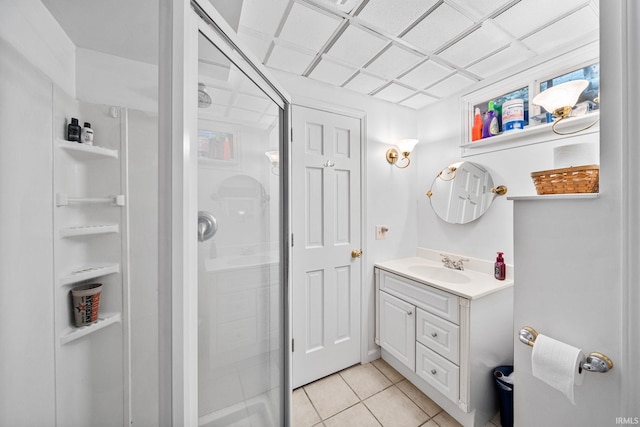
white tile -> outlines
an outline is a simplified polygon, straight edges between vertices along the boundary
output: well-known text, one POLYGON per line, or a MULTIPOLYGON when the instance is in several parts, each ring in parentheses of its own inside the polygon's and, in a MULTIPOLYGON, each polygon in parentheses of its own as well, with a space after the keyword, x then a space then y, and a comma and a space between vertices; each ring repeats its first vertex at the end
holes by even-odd
POLYGON ((395 386, 392 386, 364 401, 365 405, 384 426, 418 426, 427 421, 429 416, 421 410, 405 395, 395 386))
POLYGON ((380 358, 373 361, 372 364, 386 376, 391 382, 395 384, 405 379, 401 374, 388 364, 384 359, 380 358))
POLYGON ((414 94, 415 91, 404 87, 394 83, 392 83, 383 89, 379 92, 374 95, 375 97, 383 99, 389 101, 394 102, 398 102, 414 94))
POLYGON ((439 54, 440 57, 461 67, 466 66, 493 51, 507 45, 511 40, 505 33, 500 30, 490 21, 485 21, 482 26, 439 54))
POLYGON ((475 81, 465 76, 458 74, 454 74, 454 75, 431 87, 427 88, 427 92, 438 97, 445 98, 455 93, 457 93, 463 89, 475 83, 475 81))
POLYGON ((293 391, 292 396, 292 425, 302 427, 309 427, 321 422, 321 420, 308 398, 303 388, 298 388, 293 391))
POLYGON ((595 32, 598 28, 598 18, 591 8, 585 7, 576 13, 571 15, 540 31, 523 40, 523 43, 530 49, 539 54, 551 51, 558 46, 564 43, 579 39, 590 32, 595 32))
POLYGON ((398 35, 420 16, 435 4, 438 0, 403 0, 400 8, 397 0, 370 0, 358 15, 358 17, 393 35, 398 35))
POLYGON ((565 0, 561 1, 553 0, 523 0, 493 19, 495 22, 514 36, 514 37, 519 38, 543 26, 567 12, 577 7, 585 1, 581 0, 565 0))
POLYGON ((322 419, 326 419, 359 402, 358 398, 338 373, 330 376, 305 386, 304 389, 322 419))
POLYGON ((367 65, 366 70, 379 75, 390 78, 394 78, 400 73, 415 64, 423 58, 398 46, 393 45, 386 50, 368 66, 367 65))
POLYGON ((276 44, 273 49, 266 63, 267 66, 297 74, 302 74, 314 58, 313 55, 289 48, 282 45, 276 44))
POLYGON ((251 28, 272 37, 274 36, 289 2, 289 0, 270 0, 267 2, 263 0, 244 0, 240 17, 239 26, 251 28))
POLYGON ((532 57, 536 54, 519 43, 514 42, 507 48, 467 68, 471 72, 485 78, 523 62, 532 57))
POLYGON ((362 365, 356 365, 340 372, 342 377, 361 400, 365 399, 382 390, 392 385, 389 379, 384 376, 374 365, 369 363, 362 365))
POLYGON ((504 6, 512 0, 485 0, 481 1, 473 0, 448 0, 452 3, 454 3, 460 7, 464 8, 464 10, 468 11, 470 15, 480 18, 488 15, 500 8, 504 6))
POLYGON ((279 38, 304 47, 317 51, 327 42, 329 38, 341 23, 341 19, 334 18, 299 3, 294 3, 292 8, 279 36, 279 38))
POLYGON ((345 66, 328 60, 323 58, 320 62, 314 69, 309 76, 314 79, 326 82, 334 85, 339 86, 357 71, 355 68, 345 66))
POLYGON ((368 94, 382 85, 386 82, 386 80, 360 72, 343 87, 362 93, 368 94))
POLYGON ((472 26, 474 22, 460 13, 450 6, 444 3, 408 32, 403 39, 412 44, 429 52, 435 51, 439 47, 472 26))
POLYGON ((401 105, 416 109, 424 108, 424 107, 437 101, 439 99, 421 93, 417 93, 417 94, 401 102, 400 105, 401 105))
POLYGON ((343 33, 329 50, 328 53, 331 57, 336 58, 346 63, 354 64, 354 66, 361 67, 387 44, 387 41, 366 31, 354 26, 349 26, 343 33))
POLYGON ((342 427, 346 426, 353 427, 371 427, 382 426, 362 403, 360 403, 324 421, 324 425, 327 427, 342 427))
POLYGON ((413 87, 420 89, 431 85, 437 81, 452 73, 453 69, 439 64, 433 61, 428 60, 400 78, 399 81, 413 87))
POLYGON ((238 36, 239 38, 253 55, 261 62, 264 60, 272 41, 272 37, 266 35, 266 34, 255 31, 246 27, 240 27, 238 30, 238 36))

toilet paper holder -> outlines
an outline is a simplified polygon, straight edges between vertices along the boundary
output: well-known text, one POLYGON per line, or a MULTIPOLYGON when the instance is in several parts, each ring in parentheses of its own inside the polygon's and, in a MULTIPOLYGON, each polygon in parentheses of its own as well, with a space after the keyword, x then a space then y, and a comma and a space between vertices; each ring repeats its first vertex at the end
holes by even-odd
MULTIPOLYGON (((613 362, 604 354, 597 352, 592 352, 586 357, 586 361, 582 362, 580 368, 580 374, 583 369, 592 372, 596 372, 603 373, 608 371, 613 368, 613 362)), ((519 340, 528 346, 533 347, 538 334, 534 329, 528 326, 524 326, 519 333, 519 340)))

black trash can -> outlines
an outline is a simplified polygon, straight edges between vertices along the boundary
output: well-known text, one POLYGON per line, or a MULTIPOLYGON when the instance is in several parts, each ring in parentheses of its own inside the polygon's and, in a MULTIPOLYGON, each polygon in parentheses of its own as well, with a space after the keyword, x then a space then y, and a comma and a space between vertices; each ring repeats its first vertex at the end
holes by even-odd
POLYGON ((509 365, 501 366, 494 368, 493 375, 495 382, 499 404, 501 427, 513 427, 514 418, 513 413, 513 392, 514 384, 504 381, 503 376, 505 377, 509 375, 513 372, 513 366, 509 365))

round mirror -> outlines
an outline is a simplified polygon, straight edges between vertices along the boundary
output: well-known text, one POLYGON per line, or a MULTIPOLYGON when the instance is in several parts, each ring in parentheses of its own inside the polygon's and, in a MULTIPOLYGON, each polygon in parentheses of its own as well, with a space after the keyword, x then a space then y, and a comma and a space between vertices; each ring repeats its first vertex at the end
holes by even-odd
POLYGON ((449 223, 458 224, 463 224, 471 222, 477 219, 488 209, 496 195, 505 195, 507 190, 504 186, 494 187, 493 179, 488 171, 481 165, 471 162, 459 162, 450 165, 438 173, 427 195, 430 199, 431 206, 437 216, 449 223))

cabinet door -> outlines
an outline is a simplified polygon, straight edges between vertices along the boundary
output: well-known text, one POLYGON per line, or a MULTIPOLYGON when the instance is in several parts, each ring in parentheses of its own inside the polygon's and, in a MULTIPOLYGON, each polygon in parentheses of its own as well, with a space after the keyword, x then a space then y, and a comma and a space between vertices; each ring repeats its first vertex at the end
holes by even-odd
POLYGON ((413 371, 415 370, 415 306, 381 291, 380 294, 380 345, 392 355, 408 367, 413 371))

